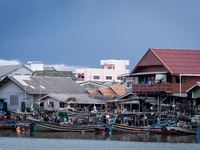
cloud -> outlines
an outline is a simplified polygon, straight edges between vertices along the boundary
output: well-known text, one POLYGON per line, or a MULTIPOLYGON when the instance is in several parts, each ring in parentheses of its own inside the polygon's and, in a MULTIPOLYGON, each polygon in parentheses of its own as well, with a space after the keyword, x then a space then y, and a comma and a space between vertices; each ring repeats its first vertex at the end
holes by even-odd
POLYGON ((20 63, 20 61, 16 60, 6 60, 0 59, 0 66, 11 65, 19 65, 20 63))
MULTIPOLYGON (((70 66, 63 64, 59 64, 45 65, 44 63, 44 66, 49 67, 53 67, 58 71, 70 71, 75 72, 75 69, 79 68, 83 68, 84 67, 76 66, 70 66)), ((21 64, 19 60, 6 60, 0 59, 0 66, 11 65, 17 65, 21 64)), ((25 63, 26 66, 30 68, 30 65, 26 65, 25 63)))
POLYGON ((80 68, 80 66, 70 66, 63 64, 59 64, 45 65, 44 63, 44 66, 49 67, 53 67, 58 71, 70 71, 75 72, 76 67, 77 68, 80 68))

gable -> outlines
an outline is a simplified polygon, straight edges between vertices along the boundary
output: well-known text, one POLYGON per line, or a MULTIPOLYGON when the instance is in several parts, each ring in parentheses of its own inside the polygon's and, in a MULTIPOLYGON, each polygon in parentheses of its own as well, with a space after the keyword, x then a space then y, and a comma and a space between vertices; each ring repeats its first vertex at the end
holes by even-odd
POLYGON ((146 54, 138 64, 138 66, 151 66, 162 65, 162 64, 158 58, 151 52, 153 51, 148 51, 146 54))
MULTIPOLYGON (((152 51, 148 50, 146 53, 139 62, 136 67, 132 70, 131 74, 135 72, 141 72, 140 70, 145 68, 143 67, 147 68, 148 65, 148 67, 153 66, 157 66, 155 67, 160 66, 164 65, 161 63, 161 62, 155 55, 152 51)), ((146 72, 151 72, 149 71, 148 71, 146 72)), ((163 66, 162 69, 163 71, 163 66)))
POLYGON ((19 68, 11 73, 12 74, 8 74, 13 76, 16 75, 27 76, 31 76, 32 75, 32 71, 31 71, 25 67, 23 66, 20 68, 19 68))

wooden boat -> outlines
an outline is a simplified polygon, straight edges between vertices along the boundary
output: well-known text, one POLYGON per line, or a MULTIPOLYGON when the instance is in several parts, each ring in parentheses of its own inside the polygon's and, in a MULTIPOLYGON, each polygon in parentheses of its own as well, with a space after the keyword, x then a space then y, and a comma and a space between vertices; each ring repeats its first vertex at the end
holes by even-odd
POLYGON ((44 131, 48 131, 65 132, 83 132, 81 131, 88 132, 94 132, 95 130, 95 126, 93 125, 76 125, 78 126, 70 125, 62 125, 58 123, 53 123, 45 121, 34 119, 30 119, 28 120, 34 124, 34 127, 33 131, 37 132, 44 131))
POLYGON ((168 126, 170 127, 166 127, 170 134, 176 134, 180 135, 185 134, 197 134, 197 128, 193 128, 185 127, 176 126, 172 127, 174 126, 168 126))
POLYGON ((137 133, 148 132, 148 127, 141 127, 131 126, 120 124, 116 124, 112 126, 113 125, 104 124, 100 124, 102 125, 97 125, 96 128, 96 132, 105 132, 110 131, 111 128, 113 130, 111 131, 118 132, 122 132, 137 133))
MULTIPOLYGON (((168 123, 165 122, 165 123, 158 124, 150 126, 148 129, 151 133, 152 132, 162 134, 168 134, 169 132, 166 127, 168 126, 168 123)), ((170 126, 174 126, 178 125, 178 126, 182 125, 180 121, 177 125, 176 121, 175 121, 173 122, 172 122, 170 126)))

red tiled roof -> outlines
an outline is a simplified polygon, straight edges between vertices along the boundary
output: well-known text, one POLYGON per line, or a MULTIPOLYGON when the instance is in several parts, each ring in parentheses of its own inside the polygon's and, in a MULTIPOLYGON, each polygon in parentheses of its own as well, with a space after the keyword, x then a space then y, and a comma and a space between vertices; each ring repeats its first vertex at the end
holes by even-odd
POLYGON ((87 92, 91 95, 101 95, 103 94, 98 91, 92 90, 87 90, 87 92))
POLYGON ((99 91, 104 95, 118 95, 110 88, 99 88, 99 91))
POLYGON ((110 85, 111 88, 119 95, 125 95, 125 86, 123 85, 110 85))
POLYGON ((145 57, 149 57, 152 58, 152 64, 149 64, 149 65, 155 64, 159 64, 161 63, 166 70, 168 70, 171 75, 188 74, 200 74, 200 49, 168 49, 154 48, 150 48, 137 65, 133 70, 131 73, 132 74, 137 68, 137 67, 142 65, 147 66, 148 64, 148 63, 145 63, 145 57), (147 54, 150 54, 150 52, 154 54, 154 56, 147 54))

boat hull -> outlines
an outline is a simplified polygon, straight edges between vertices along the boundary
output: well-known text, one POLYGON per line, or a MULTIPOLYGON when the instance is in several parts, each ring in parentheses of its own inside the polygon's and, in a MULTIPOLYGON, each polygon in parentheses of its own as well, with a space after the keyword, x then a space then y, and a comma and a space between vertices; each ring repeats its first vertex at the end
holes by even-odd
POLYGON ((111 127, 112 129, 112 132, 122 132, 137 133, 144 132, 148 132, 148 128, 146 127, 141 127, 129 126, 120 124, 116 124, 112 127, 112 125, 105 124, 104 126, 100 126, 98 127, 97 125, 96 130, 99 130, 101 133, 102 131, 106 132, 110 131, 111 127))
POLYGON ((34 122, 34 127, 33 131, 38 132, 50 131, 61 132, 84 132, 82 131, 87 132, 94 132, 95 130, 95 126, 86 125, 82 126, 78 126, 64 125, 43 121, 30 120, 33 124, 34 122))
POLYGON ((185 134, 196 134, 197 133, 197 129, 191 129, 183 127, 166 127, 170 134, 176 134, 180 135, 185 134))

